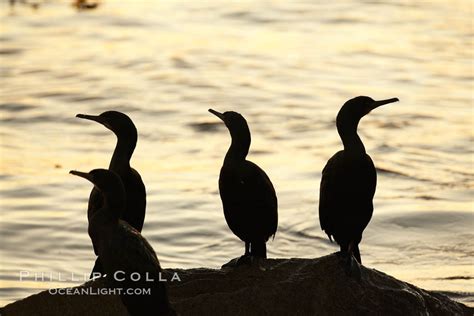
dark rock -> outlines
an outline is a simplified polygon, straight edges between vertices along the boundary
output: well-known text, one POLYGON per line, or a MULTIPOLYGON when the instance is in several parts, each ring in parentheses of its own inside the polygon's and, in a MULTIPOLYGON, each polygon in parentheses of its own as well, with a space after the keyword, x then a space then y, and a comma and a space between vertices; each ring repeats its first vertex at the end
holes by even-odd
MULTIPOLYGON (((128 312, 118 296, 100 295, 52 295, 47 290, 17 301, 6 306, 0 310, 0 316, 10 315, 14 316, 19 315, 55 316, 56 315, 72 316, 87 315, 120 316, 127 316, 128 312)), ((97 290, 104 287, 105 283, 102 279, 95 281, 90 281, 82 285, 70 289, 80 289, 90 288, 97 290)))
MULTIPOLYGON (((321 258, 313 259, 273 259, 254 261, 252 265, 224 268, 219 270, 207 269, 167 269, 162 277, 171 280, 174 271, 178 274, 181 281, 168 282, 170 301, 179 315, 344 315, 474 315, 474 309, 452 300, 441 294, 424 290, 396 279, 376 270, 361 267, 361 281, 347 276, 338 256, 330 255, 321 258)), ((45 291, 5 306, 0 315, 127 315, 125 310, 118 296, 54 296, 45 291)), ((85 283, 82 287, 101 287, 103 280, 85 283)))

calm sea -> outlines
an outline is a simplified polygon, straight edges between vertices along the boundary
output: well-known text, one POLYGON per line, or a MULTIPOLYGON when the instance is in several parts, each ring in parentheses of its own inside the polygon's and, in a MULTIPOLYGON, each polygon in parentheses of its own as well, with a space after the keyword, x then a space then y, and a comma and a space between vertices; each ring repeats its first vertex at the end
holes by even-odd
POLYGON ((359 132, 378 169, 379 178, 373 219, 365 232, 361 247, 364 264, 427 289, 445 291, 457 299, 474 305, 473 120, 473 3, 468 1, 333 1, 322 4, 315 1, 156 1, 106 0, 95 10, 77 12, 68 2, 45 1, 36 9, 26 5, 9 6, 6 0, 1 2, 0 27, 0 306, 47 288, 80 284, 93 265, 94 256, 87 232, 86 208, 91 184, 67 174, 70 169, 87 170, 108 165, 115 143, 113 134, 98 124, 74 118, 77 113, 98 114, 111 108, 129 114, 139 130, 139 140, 132 163, 144 179, 148 194, 148 206, 143 235, 151 242, 165 268, 218 267, 243 253, 243 245, 226 226, 217 187, 218 172, 230 140, 227 130, 207 109, 239 111, 247 118, 253 138, 249 159, 259 164, 271 177, 279 196, 279 227, 275 240, 268 243, 269 257, 318 257, 337 251, 320 229, 317 214, 319 182, 325 161, 342 147, 334 123, 338 109, 349 98, 365 94, 377 99, 398 97, 401 101, 376 110, 361 122, 359 132), (20 271, 28 271, 29 277, 20 282, 20 271), (45 273, 45 281, 33 279, 45 273))

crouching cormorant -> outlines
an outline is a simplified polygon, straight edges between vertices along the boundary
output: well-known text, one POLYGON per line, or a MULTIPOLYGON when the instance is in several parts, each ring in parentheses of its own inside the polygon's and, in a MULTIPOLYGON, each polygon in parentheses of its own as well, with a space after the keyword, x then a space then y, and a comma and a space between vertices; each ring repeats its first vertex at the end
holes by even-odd
POLYGON ((233 111, 222 113, 209 109, 210 112, 220 118, 225 124, 230 132, 232 140, 231 145, 226 154, 219 178, 219 189, 224 211, 226 222, 233 233, 245 242, 245 254, 240 259, 257 257, 266 259, 266 242, 270 236, 274 236, 277 230, 278 219, 276 194, 273 186, 269 178, 263 170, 251 161, 246 160, 251 141, 250 131, 247 123, 243 116, 233 111))
POLYGON ((103 270, 106 274, 106 279, 109 286, 122 289, 121 297, 122 301, 131 315, 175 315, 169 304, 165 283, 159 281, 161 269, 159 261, 152 247, 140 233, 128 223, 119 218, 126 208, 126 196, 124 187, 120 178, 115 172, 104 169, 95 169, 87 173, 76 171, 70 171, 71 174, 82 177, 93 183, 95 188, 101 193, 102 200, 101 207, 94 212, 89 220, 88 232, 95 248, 95 252, 100 258, 103 270), (150 293, 138 295, 135 289, 150 289, 150 293))
MULTIPOLYGON (((144 222, 146 203, 146 192, 144 184, 138 172, 134 169, 130 167, 130 160, 136 146, 137 140, 137 130, 131 119, 123 113, 116 111, 106 111, 99 115, 76 114, 76 117, 89 120, 96 121, 112 131, 117 137, 117 143, 108 169, 113 171, 120 176, 125 188, 126 196, 126 207, 120 218, 127 222, 140 233, 144 222)), ((101 208, 103 200, 98 190, 95 187, 91 192, 89 200, 88 211, 89 220, 95 212, 101 208)), ((96 272, 103 273, 100 264, 100 258, 97 258, 92 273, 96 272)))
POLYGON ((357 129, 360 119, 374 109, 382 105, 398 101, 398 98, 377 101, 365 96, 359 96, 346 102, 339 111, 336 121, 337 129, 345 149, 338 152, 330 158, 322 172, 322 176, 320 188, 319 217, 321 229, 326 232, 330 240, 334 239, 340 246, 341 254, 349 256, 348 260, 349 266, 353 266, 352 255, 361 264, 361 259, 358 245, 362 238, 362 234, 371 219, 374 207, 372 202, 376 187, 376 170, 370 156, 366 154, 365 148, 357 133, 357 129))

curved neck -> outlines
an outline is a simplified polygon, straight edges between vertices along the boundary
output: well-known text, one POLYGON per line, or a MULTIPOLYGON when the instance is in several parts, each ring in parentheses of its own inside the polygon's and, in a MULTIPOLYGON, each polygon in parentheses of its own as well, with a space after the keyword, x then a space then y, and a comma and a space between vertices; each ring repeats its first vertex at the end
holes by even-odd
POLYGON ((123 188, 116 190, 111 186, 110 190, 104 191, 105 190, 100 190, 103 200, 102 207, 98 211, 94 213, 92 220, 95 224, 104 225, 117 223, 119 219, 122 215, 125 209, 126 200, 125 199, 125 193, 123 188))
POLYGON ((233 132, 231 131, 232 142, 228 150, 224 160, 224 164, 239 161, 244 161, 249 151, 251 140, 250 132, 248 129, 244 130, 240 130, 239 133, 233 132))
POLYGON ((119 217, 117 217, 115 213, 116 213, 112 207, 105 205, 104 204, 101 208, 94 213, 89 222, 91 222, 88 224, 92 227, 101 227, 110 226, 115 224, 119 222, 119 217))
POLYGON ((117 136, 117 143, 111 160, 109 165, 109 169, 116 172, 120 172, 126 170, 130 168, 130 160, 134 151, 136 144, 137 140, 136 136, 135 138, 123 137, 117 136))
POLYGON ((355 119, 349 120, 342 117, 337 117, 337 129, 344 146, 344 151, 349 154, 357 156, 358 155, 363 155, 366 153, 365 148, 357 132, 358 122, 359 124, 360 119, 355 119))
POLYGON ((88 229, 88 233, 93 243, 95 255, 98 255, 103 250, 104 244, 110 238, 114 228, 118 225, 120 217, 124 210, 124 194, 120 195, 119 192, 119 198, 113 197, 107 197, 108 194, 101 193, 103 197, 103 202, 102 207, 95 212, 89 220, 88 229))

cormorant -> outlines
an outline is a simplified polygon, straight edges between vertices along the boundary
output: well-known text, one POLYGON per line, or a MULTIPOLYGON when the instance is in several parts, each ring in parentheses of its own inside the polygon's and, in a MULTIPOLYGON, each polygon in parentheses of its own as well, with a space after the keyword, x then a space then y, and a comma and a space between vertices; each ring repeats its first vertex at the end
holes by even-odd
POLYGON ((266 242, 270 236, 275 236, 278 224, 277 199, 274 188, 267 174, 253 162, 246 160, 251 141, 250 131, 247 122, 241 114, 231 111, 223 113, 210 109, 208 110, 222 120, 230 131, 232 142, 226 154, 219 178, 219 189, 224 211, 226 222, 233 233, 245 242, 245 254, 240 258, 255 257, 266 258, 266 242))
POLYGON ((319 217, 321 229, 326 232, 330 240, 334 239, 340 246, 341 253, 349 256, 349 262, 352 266, 352 255, 361 265, 361 259, 358 245, 362 238, 362 234, 371 219, 374 207, 372 202, 376 187, 376 170, 370 156, 366 154, 365 148, 357 133, 357 129, 360 119, 374 109, 382 105, 398 101, 398 98, 377 101, 365 96, 359 96, 346 102, 339 111, 336 122, 338 132, 341 138, 344 148, 330 158, 322 172, 319 206, 319 217))
MULTIPOLYGON (((126 194, 126 208, 120 218, 127 222, 138 231, 141 232, 144 222, 146 203, 146 192, 144 184, 138 172, 134 169, 130 167, 130 160, 136 146, 137 140, 137 130, 131 119, 123 113, 116 111, 106 111, 99 115, 76 114, 76 117, 89 120, 95 121, 103 125, 114 133, 117 138, 117 143, 108 169, 113 171, 119 175, 124 185, 126 194)), ((90 195, 88 209, 88 218, 90 219, 95 212, 102 207, 102 197, 97 189, 93 188, 90 195)), ((97 258, 92 272, 98 272, 103 273, 100 267, 100 259, 97 258)))
POLYGON ((101 193, 102 201, 101 207, 94 212, 89 220, 88 232, 95 247, 95 252, 99 255, 103 269, 106 274, 107 283, 114 288, 122 288, 121 299, 131 315, 174 315, 173 311, 169 304, 165 283, 159 281, 161 269, 159 261, 152 247, 140 233, 128 223, 119 218, 126 208, 126 193, 121 179, 115 172, 104 169, 94 169, 88 173, 76 171, 70 171, 71 174, 84 178, 93 183, 95 188, 101 193), (125 291, 136 289, 150 289, 150 295, 127 295, 125 291))

